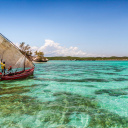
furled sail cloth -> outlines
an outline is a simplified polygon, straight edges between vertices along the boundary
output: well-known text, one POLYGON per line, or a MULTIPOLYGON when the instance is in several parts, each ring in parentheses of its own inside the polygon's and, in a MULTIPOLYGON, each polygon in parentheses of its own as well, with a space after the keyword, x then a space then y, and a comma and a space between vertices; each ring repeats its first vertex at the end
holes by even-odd
POLYGON ((30 67, 30 68, 34 67, 33 63, 23 55, 20 51, 14 44, 1 34, 0 35, 0 59, 4 59, 2 60, 5 61, 6 68, 9 68, 7 67, 12 66, 12 68, 24 68, 24 63, 25 65, 25 67, 30 67))

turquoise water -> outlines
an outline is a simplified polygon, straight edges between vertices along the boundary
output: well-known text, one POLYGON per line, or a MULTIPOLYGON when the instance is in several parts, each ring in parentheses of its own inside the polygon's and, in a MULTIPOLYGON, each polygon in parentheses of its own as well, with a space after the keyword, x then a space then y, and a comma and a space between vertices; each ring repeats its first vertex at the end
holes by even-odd
POLYGON ((50 61, 46 63, 36 63, 35 66, 36 66, 35 70, 34 75, 24 80, 10 81, 4 81, 0 82, 0 126, 7 128, 87 128, 124 128, 128 127, 128 61, 50 61))

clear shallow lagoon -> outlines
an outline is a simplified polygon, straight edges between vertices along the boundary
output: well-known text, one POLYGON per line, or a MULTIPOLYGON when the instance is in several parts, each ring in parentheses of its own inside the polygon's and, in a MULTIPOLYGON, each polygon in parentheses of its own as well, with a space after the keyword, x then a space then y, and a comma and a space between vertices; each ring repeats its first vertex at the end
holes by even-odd
POLYGON ((35 66, 36 66, 34 75, 29 78, 24 80, 10 81, 6 81, 0 82, 0 126, 7 128, 71 128, 124 128, 128 127, 128 61, 50 61, 46 63, 36 63, 35 66))

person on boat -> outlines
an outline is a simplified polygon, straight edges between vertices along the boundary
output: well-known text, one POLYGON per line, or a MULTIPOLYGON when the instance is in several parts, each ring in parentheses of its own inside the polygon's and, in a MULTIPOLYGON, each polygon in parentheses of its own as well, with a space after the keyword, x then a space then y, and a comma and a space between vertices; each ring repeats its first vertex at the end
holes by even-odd
POLYGON ((9 66, 7 71, 8 75, 12 75, 12 66, 9 66))
POLYGON ((11 71, 12 70, 12 66, 9 66, 8 70, 6 71, 11 71))
POLYGON ((5 76, 5 69, 6 71, 5 66, 5 62, 2 62, 2 58, 1 60, 1 64, 2 74, 3 72, 5 76))

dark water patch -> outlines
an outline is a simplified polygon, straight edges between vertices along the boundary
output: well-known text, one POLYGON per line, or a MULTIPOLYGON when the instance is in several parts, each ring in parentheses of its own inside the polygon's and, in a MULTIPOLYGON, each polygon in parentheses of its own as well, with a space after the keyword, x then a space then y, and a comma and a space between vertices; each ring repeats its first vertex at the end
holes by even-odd
POLYGON ((16 93, 17 94, 27 92, 31 90, 29 89, 24 88, 26 87, 15 87, 11 88, 7 88, 7 89, 0 88, 0 95, 7 94, 12 94, 16 93))
MULTIPOLYGON (((0 87, 8 87, 10 85, 6 84, 0 84, 0 87)), ((18 84, 17 83, 17 85, 18 85, 18 84)))
POLYGON ((119 68, 116 67, 112 69, 116 72, 120 72, 127 69, 128 68, 123 68, 117 67, 119 68))
POLYGON ((38 86, 45 87, 46 87, 50 84, 45 84, 41 83, 43 84, 33 84, 32 87, 36 87, 38 86))
POLYGON ((112 78, 112 80, 117 81, 128 81, 128 78, 112 78))
POLYGON ((47 73, 42 73, 44 74, 40 73, 39 74, 37 73, 36 72, 36 76, 39 75, 39 76, 42 75, 50 75, 47 73))
POLYGON ((128 93, 124 91, 121 89, 103 89, 95 91, 95 94, 102 94, 106 93, 110 95, 111 96, 116 96, 127 95, 128 93))
POLYGON ((118 75, 118 73, 104 73, 102 74, 113 75, 118 75))
POLYGON ((83 86, 94 88, 98 88, 94 85, 85 85, 83 86))
POLYGON ((42 91, 46 92, 51 92, 51 90, 45 89, 45 90, 42 91))
POLYGON ((96 71, 92 72, 95 74, 99 74, 102 75, 100 74, 112 75, 118 75, 118 73, 111 73, 101 72, 96 71))
POLYGON ((13 96, 5 97, 1 97, 0 100, 1 106, 0 104, 0 109, 2 113, 1 113, 0 117, 11 116, 12 114, 16 114, 17 113, 21 115, 25 114, 32 115, 36 112, 34 111, 38 111, 41 110, 39 106, 40 106, 40 103, 37 104, 37 103, 35 99, 28 96, 14 95, 13 96))
POLYGON ((98 103, 95 98, 83 97, 79 95, 69 93, 65 92, 61 92, 57 93, 54 93, 53 96, 57 96, 57 99, 55 100, 65 102, 67 101, 65 100, 69 101, 70 105, 73 106, 79 106, 80 104, 84 104, 86 106, 93 108, 98 108, 98 103))
POLYGON ((94 71, 85 71, 87 72, 83 73, 85 75, 86 74, 90 75, 88 74, 95 75, 99 75, 103 74, 108 75, 118 75, 118 73, 109 73, 97 71, 92 70, 94 71))
POLYGON ((121 76, 128 76, 128 75, 118 75, 121 76))
MULTIPOLYGON (((49 71, 52 72, 50 71, 54 72, 53 71, 60 73, 58 72, 63 72, 68 70, 65 69, 53 69, 49 71)), ((45 72, 49 72, 48 70, 45 70, 45 72)), ((69 70, 68 71, 72 71, 73 70, 69 70)))
POLYGON ((68 76, 82 76, 86 74, 84 73, 79 73, 75 74, 71 73, 73 74, 64 74, 58 75, 63 77, 68 76))
MULTIPOLYGON (((91 78, 87 78, 85 79, 75 80, 71 80, 71 82, 107 82, 109 81, 105 79, 101 79, 91 78)), ((70 81, 70 80, 69 79, 69 81, 70 81)))
POLYGON ((101 70, 108 71, 113 69, 113 68, 101 66, 102 67, 100 67, 96 69, 100 71, 101 70))
POLYGON ((124 87, 126 88, 122 88, 122 90, 128 90, 128 87, 124 87))
POLYGON ((108 80, 104 79, 102 79, 90 78, 77 80, 69 79, 53 79, 41 78, 37 78, 34 80, 43 81, 50 81, 63 82, 110 82, 108 80))
POLYGON ((73 94, 65 92, 57 92, 52 95, 54 96, 58 96, 65 95, 72 96, 73 94))
MULTIPOLYGON (((48 86, 48 84, 33 84, 29 86, 20 86, 17 84, 15 85, 16 87, 9 87, 9 88, 6 88, 5 87, 3 88, 2 87, 0 88, 0 95, 3 95, 3 94, 14 94, 15 93, 15 94, 20 94, 21 93, 29 92, 30 91, 31 87, 36 87, 36 86, 44 86, 45 87, 45 86, 48 86), (17 87, 18 85, 19 87, 17 87)), ((14 85, 13 86, 14 86, 14 85)))
POLYGON ((102 74, 102 72, 96 71, 92 71, 92 73, 97 74, 102 74))
POLYGON ((118 66, 120 65, 112 66, 110 65, 106 68, 109 68, 109 70, 114 70, 116 72, 120 72, 127 69, 128 68, 124 68, 124 66, 118 66))

